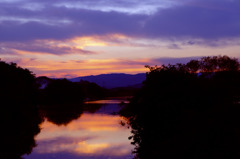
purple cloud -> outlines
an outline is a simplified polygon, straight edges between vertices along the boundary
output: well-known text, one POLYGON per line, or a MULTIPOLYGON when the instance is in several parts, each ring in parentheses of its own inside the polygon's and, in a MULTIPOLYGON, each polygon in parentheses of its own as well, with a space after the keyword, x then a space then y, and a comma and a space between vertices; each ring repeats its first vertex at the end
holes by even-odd
POLYGON ((122 11, 117 9, 101 10, 100 3, 90 3, 86 1, 82 2, 84 7, 70 7, 66 4, 79 4, 74 0, 70 2, 62 0, 57 3, 52 1, 34 2, 40 6, 30 9, 26 7, 21 7, 22 0, 17 3, 1 3, 0 11, 1 15, 0 20, 0 41, 22 41, 40 39, 63 39, 70 38, 74 36, 99 35, 103 35, 115 33, 119 33, 131 36, 145 38, 156 38, 168 40, 180 40, 191 39, 204 39, 206 44, 210 41, 216 41, 220 39, 234 39, 240 37, 240 1, 214 0, 209 1, 203 0, 186 0, 179 4, 174 1, 174 5, 169 5, 149 14, 145 12, 138 12, 135 14, 130 14, 132 9, 133 11, 145 6, 150 6, 148 10, 152 10, 151 6, 161 3, 153 0, 148 3, 142 3, 123 1, 110 2, 106 0, 102 0, 101 3, 105 4, 105 8, 110 8, 117 5, 121 8, 127 7, 122 11), (90 4, 96 9, 92 10, 90 4))
POLYGON ((0 41, 21 41, 39 39, 61 39, 70 38, 74 36, 95 35, 102 35, 114 33, 121 33, 128 34, 132 35, 138 31, 140 27, 142 19, 147 16, 141 15, 130 15, 122 13, 114 12, 109 12, 95 11, 83 9, 71 9, 64 7, 55 7, 49 6, 40 11, 32 11, 16 8, 14 8, 14 11, 6 11, 9 10, 13 10, 13 8, 9 7, 3 9, 3 17, 0 24, 0 35, 1 33, 0 41))
MULTIPOLYGON (((70 54, 74 53, 81 54, 95 54, 95 52, 90 51, 78 48, 75 46, 58 46, 54 44, 50 44, 48 43, 50 42, 42 40, 44 41, 32 41, 20 42, 16 42, 0 43, 0 53, 3 54, 18 54, 18 51, 23 51, 35 53, 43 53, 59 55, 66 54, 70 54)), ((58 43, 60 42, 55 42, 58 43)))
POLYGON ((164 64, 165 65, 171 64, 173 65, 179 63, 185 64, 189 62, 191 60, 196 60, 202 58, 200 57, 196 57, 192 56, 194 57, 183 57, 179 58, 169 57, 158 58, 152 59, 150 63, 146 65, 154 66, 156 65, 160 66, 164 64))
MULTIPOLYGON (((235 1, 227 3, 227 7, 221 6, 216 6, 216 8, 197 6, 189 6, 189 5, 170 8, 162 10, 155 14, 152 18, 147 21, 144 29, 148 36, 153 37, 161 37, 166 38, 173 37, 180 38, 185 37, 205 39, 233 38, 240 37, 240 1, 235 1)), ((217 5, 218 2, 215 1, 217 5)))

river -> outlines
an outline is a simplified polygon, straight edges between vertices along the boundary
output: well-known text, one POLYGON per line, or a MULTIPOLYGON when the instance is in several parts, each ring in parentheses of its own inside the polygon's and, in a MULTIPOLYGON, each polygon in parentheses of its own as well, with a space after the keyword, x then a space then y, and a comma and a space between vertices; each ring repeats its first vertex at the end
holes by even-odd
POLYGON ((100 100, 96 101, 88 102, 86 104, 97 107, 101 105, 97 111, 85 111, 76 119, 66 124, 60 125, 55 124, 45 119, 45 121, 40 125, 41 131, 35 138, 37 145, 33 150, 30 155, 24 155, 23 158, 28 159, 81 159, 79 158, 88 159, 129 159, 134 157, 131 153, 134 147, 131 145, 131 141, 127 139, 131 134, 130 129, 127 128, 120 125, 121 117, 115 113, 120 109, 119 104, 122 100, 116 99, 110 100, 100 100))

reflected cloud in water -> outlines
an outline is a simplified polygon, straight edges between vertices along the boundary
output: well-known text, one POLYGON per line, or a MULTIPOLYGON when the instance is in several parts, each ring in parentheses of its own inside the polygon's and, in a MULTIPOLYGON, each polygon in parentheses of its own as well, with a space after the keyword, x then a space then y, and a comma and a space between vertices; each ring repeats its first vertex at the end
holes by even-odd
MULTIPOLYGON (((124 100, 119 99, 117 100, 104 100, 90 101, 84 103, 89 104, 118 104, 122 102, 124 102, 122 101, 124 100)), ((125 104, 126 103, 128 103, 128 101, 124 101, 125 104)))
POLYGON ((31 159, 46 158, 48 159, 57 158, 73 159, 82 157, 86 159, 100 158, 110 158, 115 159, 132 158, 131 151, 133 147, 127 137, 130 136, 130 130, 120 125, 121 118, 117 115, 111 115, 107 113, 100 113, 105 111, 104 110, 112 107, 116 108, 119 106, 112 101, 111 104, 106 104, 99 110, 94 114, 87 113, 83 113, 78 119, 70 122, 66 125, 57 125, 47 120, 44 121, 40 126, 42 129, 40 134, 36 138, 38 146, 34 150, 32 154, 24 157, 27 159, 31 159))

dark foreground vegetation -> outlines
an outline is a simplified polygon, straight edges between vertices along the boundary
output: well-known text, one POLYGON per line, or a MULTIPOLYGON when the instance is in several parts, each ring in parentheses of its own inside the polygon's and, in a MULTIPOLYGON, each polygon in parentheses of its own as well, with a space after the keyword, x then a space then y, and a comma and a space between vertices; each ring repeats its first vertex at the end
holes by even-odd
POLYGON ((142 88, 130 102, 130 104, 124 106, 120 114, 126 118, 126 122, 132 129, 132 136, 129 137, 135 146, 134 154, 135 158, 146 159, 160 158, 167 159, 181 158, 188 159, 225 159, 240 158, 240 78, 239 63, 237 59, 226 57, 228 56, 216 56, 212 57, 205 57, 198 60, 192 60, 186 64, 166 65, 152 67, 146 66, 151 70, 147 74, 147 78, 142 88))
POLYGON ((125 117, 127 123, 132 129, 132 143, 136 146, 134 152, 136 158, 144 159, 161 158, 187 158, 191 159, 220 158, 240 158, 240 152, 240 78, 239 63, 236 59, 225 56, 212 57, 205 57, 199 60, 193 60, 186 64, 180 64, 156 67, 145 66, 151 70, 147 74, 147 78, 140 91, 138 87, 113 89, 107 90, 94 83, 85 81, 71 82, 65 79, 52 79, 45 77, 36 78, 34 74, 28 70, 20 67, 13 63, 9 64, 0 60, 0 67, 1 75, 0 79, 1 87, 0 95, 1 105, 1 113, 0 117, 1 125, 1 129, 0 134, 2 138, 1 143, 0 158, 7 159, 20 159, 22 155, 29 154, 36 145, 34 138, 40 131, 39 124, 46 119, 49 121, 58 125, 66 125, 74 119, 79 118, 85 110, 86 111, 93 113, 100 108, 100 106, 84 105, 84 101, 89 100, 100 99, 107 96, 129 96, 136 93, 129 104, 123 106, 120 114, 125 117))
POLYGON ((1 113, 0 118, 1 126, 0 137, 1 135, 1 140, 0 159, 18 159, 24 154, 29 154, 36 145, 34 138, 40 131, 39 125, 42 120, 38 114, 38 110, 36 105, 37 99, 37 94, 38 88, 35 82, 35 78, 33 74, 29 70, 20 68, 15 63, 8 64, 4 62, 0 61, 0 67, 1 75, 0 79, 1 87, 0 95, 1 103, 1 113))
POLYGON ((24 69, 18 66, 14 63, 9 64, 3 61, 0 61, 0 81, 1 85, 0 98, 1 103, 0 107, 1 111, 0 119, 1 125, 1 129, 0 133, 1 137, 0 159, 21 159, 22 155, 31 153, 36 144, 34 137, 41 131, 39 125, 46 119, 51 122, 58 125, 66 125, 74 119, 78 119, 85 110, 93 114, 101 106, 87 106, 83 104, 85 99, 98 99, 104 96, 105 90, 94 83, 90 83, 86 81, 82 81, 77 83, 70 82, 65 79, 59 79, 53 80, 46 77, 36 78, 34 74, 27 69, 24 69), (45 83, 44 87, 40 86, 41 82, 45 83))

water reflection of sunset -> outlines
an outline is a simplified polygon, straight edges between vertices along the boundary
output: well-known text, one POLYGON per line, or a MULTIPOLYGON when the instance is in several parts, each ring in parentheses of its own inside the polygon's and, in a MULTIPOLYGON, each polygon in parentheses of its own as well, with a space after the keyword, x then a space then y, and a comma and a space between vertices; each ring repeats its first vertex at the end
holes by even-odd
MULTIPOLYGON (((84 103, 89 104, 105 104, 103 103, 112 104, 118 104, 122 102, 122 100, 120 99, 118 100, 103 100, 89 101, 84 103)), ((124 101, 124 103, 128 103, 130 101, 124 101)))
POLYGON ((119 116, 110 115, 102 114, 84 114, 78 119, 73 121, 66 126, 57 126, 47 121, 46 121, 41 125, 42 129, 41 133, 36 137, 37 142, 38 146, 35 150, 36 153, 41 154, 55 154, 65 152, 81 156, 89 156, 87 155, 95 156, 99 155, 104 156, 123 156, 130 155, 133 148, 128 140, 128 136, 130 136, 130 131, 119 124, 120 120, 121 120, 119 116))

